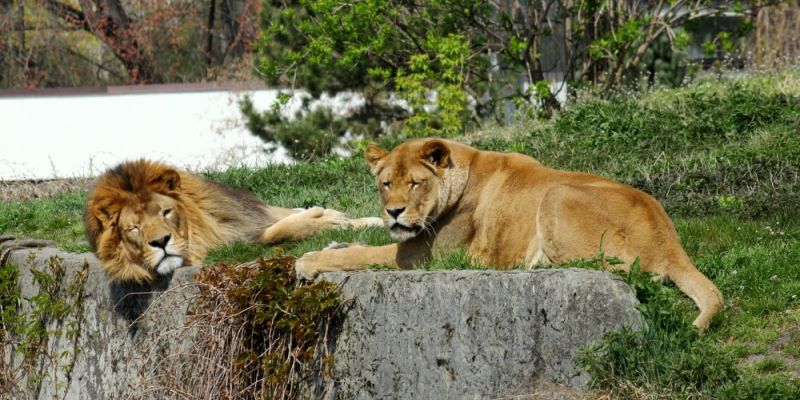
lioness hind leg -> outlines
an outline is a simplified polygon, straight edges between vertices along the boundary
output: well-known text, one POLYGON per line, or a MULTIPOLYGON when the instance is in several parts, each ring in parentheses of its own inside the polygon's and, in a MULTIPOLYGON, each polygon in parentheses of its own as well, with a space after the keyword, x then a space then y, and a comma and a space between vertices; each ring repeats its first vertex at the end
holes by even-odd
POLYGON ((701 333, 707 329, 712 319, 722 308, 723 300, 722 295, 712 282, 696 269, 680 245, 680 240, 671 221, 655 199, 631 188, 611 187, 564 186, 552 189, 546 194, 537 216, 545 253, 558 263, 569 259, 591 257, 600 249, 606 255, 620 258, 625 264, 615 267, 627 270, 638 256, 641 261, 642 271, 655 274, 653 279, 661 281, 672 280, 678 288, 695 302, 701 312, 693 323, 701 333))

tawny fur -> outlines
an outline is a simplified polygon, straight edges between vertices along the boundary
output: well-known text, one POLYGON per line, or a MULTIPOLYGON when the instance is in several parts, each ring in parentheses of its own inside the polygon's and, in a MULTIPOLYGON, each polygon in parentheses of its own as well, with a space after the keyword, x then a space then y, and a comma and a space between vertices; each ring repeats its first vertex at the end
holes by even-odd
POLYGON ((390 153, 376 146, 371 146, 364 152, 377 182, 384 209, 384 221, 398 244, 378 247, 354 246, 308 253, 296 262, 297 273, 311 279, 320 272, 362 269, 369 265, 380 263, 409 269, 426 261, 434 251, 464 246, 475 261, 502 268, 564 262, 572 259, 593 257, 600 252, 620 259, 625 263, 613 267, 627 270, 638 257, 643 270, 654 274, 657 280, 673 280, 681 290, 695 301, 701 312, 693 324, 703 332, 723 305, 722 295, 712 282, 697 270, 683 249, 673 224, 657 200, 651 196, 624 184, 591 174, 554 170, 525 155, 482 151, 455 142, 436 139, 425 139, 403 143, 390 153))
POLYGON ((200 264, 211 248, 236 241, 268 243, 302 239, 326 229, 380 225, 380 218, 349 219, 340 212, 317 207, 308 210, 279 208, 266 205, 250 194, 220 185, 160 163, 146 160, 139 160, 120 164, 101 175, 89 195, 85 213, 85 228, 87 239, 110 279, 116 281, 149 282, 158 274, 167 274, 179 266, 200 264))

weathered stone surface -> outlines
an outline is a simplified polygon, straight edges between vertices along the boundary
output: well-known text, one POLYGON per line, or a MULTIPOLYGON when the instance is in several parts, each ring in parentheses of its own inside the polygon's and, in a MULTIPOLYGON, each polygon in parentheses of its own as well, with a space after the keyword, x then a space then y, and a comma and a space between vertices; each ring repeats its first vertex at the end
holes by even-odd
MULTIPOLYGON (((578 349, 607 332, 628 324, 640 324, 635 300, 626 284, 608 274, 582 270, 541 270, 529 272, 465 271, 431 272, 418 271, 324 274, 322 278, 338 283, 345 298, 352 299, 337 337, 330 343, 334 358, 333 376, 312 379, 307 393, 313 397, 349 399, 395 398, 400 399, 463 399, 542 394, 526 398, 570 398, 570 388, 584 388, 587 377, 572 365, 578 349)), ((70 313, 46 321, 48 334, 34 357, 26 360, 15 345, 3 349, 3 362, 12 369, 18 387, 7 397, 15 399, 76 399, 179 398, 184 396, 169 389, 173 383, 192 375, 190 358, 198 356, 192 343, 197 333, 187 326, 186 312, 198 291, 192 279, 199 267, 180 268, 173 277, 156 283, 154 287, 110 286, 92 254, 69 254, 54 248, 14 250, 7 259, 20 268, 21 310, 31 319, 36 316, 35 297, 44 291, 34 278, 34 270, 58 276, 58 267, 64 271, 51 290, 69 306, 70 313)))
POLYGON ((609 274, 579 269, 550 269, 524 272, 474 271, 439 271, 373 272, 324 274, 322 278, 338 283, 345 298, 353 301, 334 346, 333 378, 318 383, 317 394, 327 398, 356 399, 391 398, 414 399, 477 399, 536 393, 543 382, 560 384, 574 388, 585 388, 588 377, 572 363, 578 351, 605 333, 627 325, 637 326, 641 323, 635 298, 625 283, 609 274))
POLYGON ((158 281, 153 287, 109 285, 93 254, 69 254, 54 248, 14 250, 8 260, 20 269, 21 311, 29 321, 35 321, 42 308, 35 306, 35 297, 44 291, 34 278, 33 270, 57 278, 50 292, 68 305, 68 311, 62 317, 45 319, 47 333, 42 343, 32 343, 24 337, 16 338, 23 343, 37 347, 35 358, 26 359, 20 351, 19 345, 4 349, 4 361, 14 374, 16 386, 7 398, 18 399, 113 399, 170 397, 158 385, 165 374, 181 375, 182 371, 169 370, 169 366, 180 366, 176 360, 190 347, 192 334, 185 329, 187 301, 196 291, 192 278, 197 268, 179 269, 171 281, 158 281), (62 277, 50 267, 63 269, 62 277))

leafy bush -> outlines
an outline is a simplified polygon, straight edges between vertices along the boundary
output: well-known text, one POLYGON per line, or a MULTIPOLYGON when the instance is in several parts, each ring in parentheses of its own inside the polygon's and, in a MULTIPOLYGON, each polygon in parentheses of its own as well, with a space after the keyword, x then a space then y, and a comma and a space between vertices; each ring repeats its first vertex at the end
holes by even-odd
POLYGON ((8 342, 11 331, 16 324, 18 304, 20 300, 20 292, 18 286, 18 268, 14 264, 6 262, 0 265, 0 344, 4 348, 8 342))
POLYGON ((245 97, 240 103, 241 110, 246 119, 246 125, 249 131, 266 142, 276 142, 286 148, 295 160, 314 160, 328 155, 339 139, 346 131, 346 126, 342 120, 334 118, 328 110, 321 108, 311 111, 306 115, 299 111, 295 119, 289 119, 281 115, 278 107, 263 113, 256 111, 250 97, 245 97))

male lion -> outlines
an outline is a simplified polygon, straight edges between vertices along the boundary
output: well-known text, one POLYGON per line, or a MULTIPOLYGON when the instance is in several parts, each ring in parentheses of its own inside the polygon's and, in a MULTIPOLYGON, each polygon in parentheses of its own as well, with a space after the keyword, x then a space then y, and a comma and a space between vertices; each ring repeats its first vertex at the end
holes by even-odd
POLYGON ((356 246, 307 253, 295 262, 296 273, 311 280, 320 272, 357 270, 371 264, 386 264, 402 268, 410 268, 427 260, 434 250, 464 246, 471 257, 477 261, 503 267, 522 265, 530 268, 539 263, 562 263, 571 259, 593 257, 600 250, 623 261, 617 268, 627 269, 638 256, 643 270, 652 273, 660 280, 670 279, 698 305, 700 312, 693 325, 703 332, 723 304, 722 295, 712 282, 697 270, 681 246, 675 227, 657 200, 641 191, 603 177, 582 173, 554 170, 525 155, 480 151, 466 145, 439 139, 408 141, 389 152, 373 145, 366 149, 365 155, 377 182, 384 209, 383 218, 393 237, 401 243, 378 247, 356 246))
POLYGON ((382 226, 381 218, 348 219, 342 212, 317 207, 306 210, 278 208, 266 205, 250 194, 217 184, 157 162, 140 160, 120 164, 101 175, 89 195, 84 217, 86 236, 111 281, 135 281, 140 283, 152 281, 156 274, 167 275, 180 266, 198 264, 203 260, 210 248, 235 241, 251 241, 265 244, 302 239, 327 229, 349 227, 382 226))

